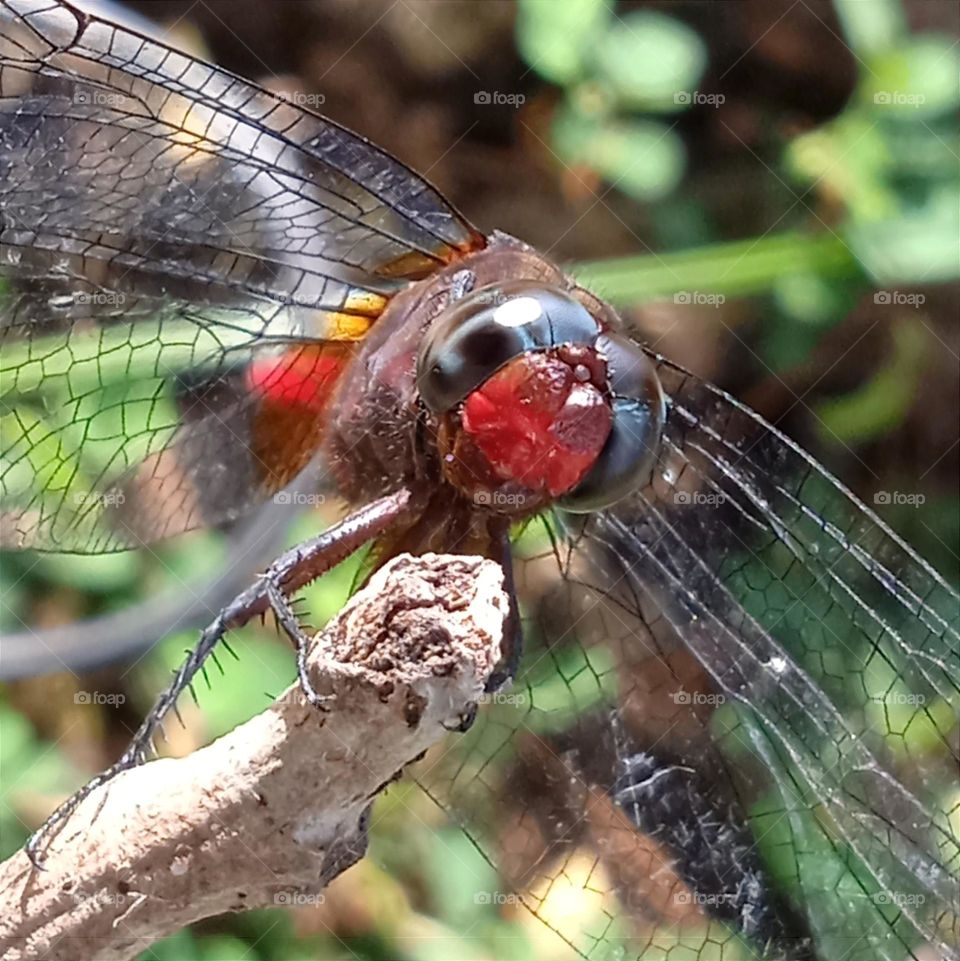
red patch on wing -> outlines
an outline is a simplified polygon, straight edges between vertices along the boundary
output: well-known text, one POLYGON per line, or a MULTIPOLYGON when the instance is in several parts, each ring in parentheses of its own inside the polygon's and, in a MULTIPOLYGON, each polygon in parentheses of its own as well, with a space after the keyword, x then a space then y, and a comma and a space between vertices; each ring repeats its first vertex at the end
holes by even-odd
POLYGON ((261 358, 254 361, 247 370, 248 387, 265 398, 268 403, 284 407, 304 408, 313 413, 318 413, 326 407, 344 365, 345 355, 340 351, 331 350, 329 345, 309 345, 288 350, 279 355, 261 358))
POLYGON ((532 352, 516 358, 495 373, 465 400, 461 424, 501 479, 518 482, 533 491, 546 492, 555 497, 570 491, 583 479, 595 462, 611 431, 612 411, 602 393, 590 380, 589 373, 583 365, 572 365, 550 353, 532 352))

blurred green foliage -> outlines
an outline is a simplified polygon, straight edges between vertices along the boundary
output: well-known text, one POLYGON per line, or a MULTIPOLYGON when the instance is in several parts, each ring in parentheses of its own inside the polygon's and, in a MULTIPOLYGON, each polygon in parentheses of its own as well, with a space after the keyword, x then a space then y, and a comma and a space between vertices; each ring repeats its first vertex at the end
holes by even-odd
POLYGON ((658 12, 638 11, 616 17, 613 3, 594 0, 574 0, 557 5, 530 0, 520 3, 517 30, 518 49, 530 65, 546 79, 564 87, 564 98, 553 125, 554 145, 562 161, 572 166, 587 166, 639 201, 661 200, 677 188, 685 167, 685 147, 669 122, 634 116, 634 112, 669 115, 680 111, 691 102, 708 59, 702 38, 679 20, 658 12))
MULTIPOLYGON (((699 288, 727 296, 770 294, 778 312, 765 335, 766 357, 776 369, 796 360, 798 342, 811 349, 818 333, 844 317, 868 283, 911 286, 960 277, 960 239, 956 215, 960 201, 960 137, 956 124, 960 54, 953 38, 944 35, 906 35, 897 3, 852 1, 837 3, 839 17, 861 68, 857 89, 843 112, 828 123, 783 143, 779 167, 770 174, 793 182, 797 197, 808 189, 830 192, 842 200, 845 214, 838 225, 761 236, 672 255, 667 253, 582 265, 580 275, 621 305, 632 305, 676 291, 695 277, 699 288)), ((554 148, 562 164, 586 168, 639 201, 678 204, 687 151, 677 130, 678 119, 689 110, 723 106, 724 94, 700 88, 708 61, 702 39, 680 20, 662 12, 640 11, 619 16, 615 2, 572 0, 561 5, 521 0, 517 29, 519 50, 532 68, 564 89, 552 128, 554 148)), ((795 205, 798 222, 804 207, 795 205)))

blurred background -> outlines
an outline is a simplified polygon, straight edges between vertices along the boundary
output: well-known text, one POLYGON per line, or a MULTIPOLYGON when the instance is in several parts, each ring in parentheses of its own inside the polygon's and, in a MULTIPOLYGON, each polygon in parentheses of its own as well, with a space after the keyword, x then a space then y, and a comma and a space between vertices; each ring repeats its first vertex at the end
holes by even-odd
MULTIPOLYGON (((602 0, 324 0, 168 2, 153 0, 123 6, 152 20, 169 41, 313 107, 379 144, 430 179, 482 230, 504 229, 572 266, 585 283, 616 304, 653 348, 735 394, 804 445, 954 583, 958 578, 958 376, 960 372, 960 127, 960 8, 951 0, 728 0, 720 2, 606 2, 602 0)), ((144 952, 144 959, 560 958, 567 949, 519 905, 476 902, 476 872, 492 871, 424 798, 400 784, 377 807, 370 855, 313 902, 208 921, 144 952)), ((0 702, 0 854, 13 852, 56 802, 117 756, 196 633, 176 632, 132 661, 79 676, 69 672, 6 684, 0 702)), ((90 558, 5 554, 0 571, 3 631, 48 628, 116 611, 222 568, 231 547, 221 534, 202 534, 150 553, 90 558)), ((270 630, 247 628, 235 638, 238 653, 184 711, 186 728, 170 724, 168 751, 183 754, 259 711, 294 677, 289 648, 270 630)), ((319 625, 342 604, 354 575, 349 563, 306 593, 311 624, 319 625)), ((322 519, 309 512, 279 536, 289 543, 314 533, 322 519)), ((563 903, 559 886, 555 911, 588 910, 578 902, 563 903)))

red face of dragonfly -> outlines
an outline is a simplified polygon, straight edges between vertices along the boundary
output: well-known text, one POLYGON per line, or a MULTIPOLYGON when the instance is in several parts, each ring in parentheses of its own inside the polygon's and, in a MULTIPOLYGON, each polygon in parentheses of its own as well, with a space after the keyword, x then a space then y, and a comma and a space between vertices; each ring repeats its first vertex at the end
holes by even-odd
POLYGON ((960 939, 949 876, 960 846, 947 801, 955 779, 957 593, 800 448, 733 398, 637 344, 610 309, 537 251, 499 233, 484 238, 428 184, 394 158, 329 121, 233 76, 55 0, 0 0, 0 546, 95 553, 129 547, 246 516, 317 474, 355 507, 397 489, 412 494, 403 524, 381 536, 375 558, 424 549, 486 553, 510 568, 510 523, 527 517, 535 534, 511 563, 529 650, 518 701, 484 717, 468 763, 453 750, 424 776, 429 790, 517 891, 584 956, 636 956, 682 929, 684 954, 712 957, 730 947, 790 956, 796 945, 822 961, 855 933, 859 958, 950 955, 960 939), (547 909, 560 878, 602 898, 599 927, 547 909))

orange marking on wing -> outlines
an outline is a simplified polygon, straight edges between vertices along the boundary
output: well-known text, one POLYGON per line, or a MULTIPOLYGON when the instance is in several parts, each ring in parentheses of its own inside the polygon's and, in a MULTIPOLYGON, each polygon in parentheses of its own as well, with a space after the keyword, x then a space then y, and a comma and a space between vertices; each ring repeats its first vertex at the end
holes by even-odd
POLYGON ((355 289, 348 294, 341 310, 337 311, 326 310, 317 312, 317 322, 314 329, 316 336, 324 340, 339 341, 357 341, 366 336, 373 324, 385 309, 389 302, 389 297, 371 291, 355 289))
POLYGON ((352 341, 361 340, 369 331, 375 318, 370 318, 353 314, 336 312, 336 313, 324 313, 324 321, 325 325, 324 334, 325 339, 337 341, 352 341))
POLYGON ((443 263, 439 266, 436 259, 415 251, 410 251, 378 267, 375 272, 379 276, 389 278, 399 278, 413 280, 420 280, 436 272, 441 266, 457 262, 470 253, 483 249, 487 246, 487 239, 479 232, 473 231, 467 241, 459 245, 446 248, 436 254, 443 263))
MULTIPOLYGON (((371 318, 376 318, 382 313, 389 301, 386 296, 367 290, 351 290, 343 307, 345 313, 358 314, 371 318)), ((334 316, 344 316, 339 313, 334 316)))

